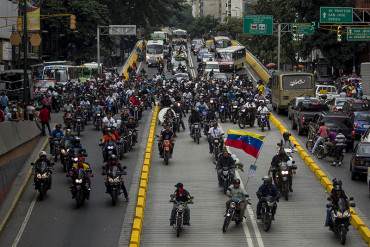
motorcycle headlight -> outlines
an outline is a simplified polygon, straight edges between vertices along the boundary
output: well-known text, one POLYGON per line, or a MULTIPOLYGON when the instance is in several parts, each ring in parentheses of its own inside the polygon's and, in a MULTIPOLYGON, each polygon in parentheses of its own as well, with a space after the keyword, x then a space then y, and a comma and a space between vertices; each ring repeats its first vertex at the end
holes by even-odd
POLYGON ((109 150, 113 150, 113 146, 108 146, 107 149, 109 150))
POLYGON ((109 183, 113 183, 114 181, 114 179, 110 177, 109 176, 108 181, 109 183))
POLYGON ((226 170, 227 171, 223 171, 223 175, 226 176, 228 175, 228 171, 226 170))
POLYGON ((120 177, 116 177, 116 179, 115 177, 113 181, 116 183, 119 183, 120 181, 120 177))
POLYGON ((46 172, 44 173, 43 173, 41 177, 45 179, 48 178, 48 173, 46 172))
POLYGON ((290 173, 287 171, 282 171, 281 173, 284 175, 288 175, 290 173))
POLYGON ((97 114, 97 117, 100 117, 100 114, 97 114))
POLYGON ((210 99, 210 103, 213 103, 215 101, 211 100, 210 99))
POLYGON ((66 154, 66 150, 65 149, 61 149, 61 154, 65 155, 66 154))
POLYGON ((231 208, 235 208, 236 207, 236 203, 235 202, 231 202, 230 205, 231 208))
POLYGON ((240 111, 244 112, 243 113, 247 110, 244 109, 240 111))
POLYGON ((238 107, 235 105, 232 107, 235 109, 238 107))
POLYGON ((82 119, 77 119, 77 122, 80 122, 81 120, 82 119))
POLYGON ((218 143, 220 142, 216 139, 215 138, 214 143, 218 144, 216 143, 218 143))
POLYGON ((72 159, 74 160, 72 161, 77 162, 78 160, 78 158, 76 157, 72 159))
POLYGON ((75 179, 75 183, 77 184, 81 184, 82 183, 82 179, 75 179))
POLYGON ((224 109, 226 107, 222 106, 221 105, 221 109, 224 109))
POLYGON ((41 179, 42 178, 42 174, 38 173, 36 174, 38 175, 36 175, 38 179, 41 179))

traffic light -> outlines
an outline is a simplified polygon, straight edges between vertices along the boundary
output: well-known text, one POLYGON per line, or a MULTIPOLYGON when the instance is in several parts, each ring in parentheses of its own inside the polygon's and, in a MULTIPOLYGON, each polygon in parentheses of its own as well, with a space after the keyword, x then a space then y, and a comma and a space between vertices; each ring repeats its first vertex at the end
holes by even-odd
POLYGON ((297 41, 299 39, 298 32, 298 26, 293 24, 291 28, 293 39, 295 41, 297 41))
POLYGON ((337 28, 337 41, 340 42, 342 41, 342 26, 339 25, 337 28))
POLYGON ((70 28, 71 30, 75 30, 76 28, 76 16, 74 15, 70 15, 70 28))

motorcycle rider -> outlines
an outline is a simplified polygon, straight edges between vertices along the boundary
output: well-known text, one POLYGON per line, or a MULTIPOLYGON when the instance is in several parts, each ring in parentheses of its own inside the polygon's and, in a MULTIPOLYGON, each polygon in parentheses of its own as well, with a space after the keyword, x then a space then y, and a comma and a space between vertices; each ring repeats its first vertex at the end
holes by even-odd
MULTIPOLYGON (((185 190, 183 185, 182 183, 178 183, 175 185, 176 189, 175 192, 171 195, 171 199, 175 202, 188 202, 192 200, 192 198, 187 190, 185 190)), ((184 218, 184 225, 190 225, 190 210, 186 205, 184 214, 183 216, 184 218)), ((177 206, 176 203, 175 203, 171 212, 170 220, 170 224, 172 227, 175 223, 176 210, 177 206)))
MULTIPOLYGON (((217 122, 213 122, 213 124, 211 128, 209 129, 208 134, 209 149, 209 153, 213 153, 213 142, 214 138, 216 138, 220 137, 224 134, 223 130, 219 127, 217 122)), ((221 140, 221 143, 223 143, 223 140, 221 140)))
POLYGON ((257 115, 259 116, 259 120, 258 121, 260 126, 261 122, 260 118, 261 114, 265 114, 266 116, 267 126, 269 130, 271 129, 270 126, 269 117, 268 115, 270 112, 266 105, 264 101, 260 101, 259 107, 257 109, 257 115))
POLYGON ((235 179, 233 182, 233 184, 229 186, 227 193, 227 194, 230 198, 231 199, 226 202, 226 211, 230 206, 231 201, 238 202, 238 208, 240 211, 240 219, 243 219, 245 210, 246 208, 246 199, 248 196, 247 191, 246 193, 245 189, 240 187, 240 179, 235 179))
MULTIPOLYGON (((47 158, 47 154, 45 151, 41 151, 39 154, 39 158, 36 161, 33 166, 35 174, 36 174, 41 171, 40 170, 40 166, 42 163, 46 163, 48 172, 52 173, 52 169, 53 163, 47 158)), ((49 184, 48 188, 51 189, 52 179, 50 175, 49 177, 49 184)), ((36 179, 37 181, 36 175, 34 177, 34 182, 36 185, 36 179)))
MULTIPOLYGON (((109 159, 104 168, 103 175, 106 175, 111 168, 115 166, 116 166, 121 173, 125 172, 118 160, 116 155, 114 155, 114 154, 110 156, 109 159)), ((124 194, 126 201, 128 201, 129 200, 128 193, 123 180, 121 180, 121 188, 124 194)), ((108 193, 108 191, 109 185, 107 180, 105 180, 106 189, 106 193, 108 193)))
POLYGON ((326 148, 331 151, 328 152, 333 152, 334 159, 332 163, 333 166, 336 166, 338 163, 338 166, 341 166, 342 162, 340 159, 341 153, 338 152, 343 152, 343 149, 336 148, 340 145, 345 145, 346 137, 342 134, 341 130, 338 130, 338 132, 334 130, 331 130, 328 135, 328 138, 326 142, 324 143, 326 148))
MULTIPOLYGON (((92 173, 92 171, 89 164, 81 160, 78 160, 78 162, 73 164, 72 166, 71 173, 72 174, 71 176, 73 180, 77 176, 77 172, 81 169, 85 172, 85 176, 86 182, 88 186, 87 190, 90 191, 91 189, 91 182, 90 177, 93 176, 92 173)), ((75 195, 75 194, 73 192, 72 197, 73 199, 75 195)), ((87 198, 89 198, 89 193, 88 196, 87 198)))
POLYGON ((328 136, 328 132, 329 132, 327 127, 324 122, 320 122, 320 126, 317 134, 319 135, 311 151, 312 154, 314 154, 316 149, 319 144, 325 140, 328 136))
MULTIPOLYGON (((282 147, 280 147, 278 154, 275 155, 272 160, 271 163, 270 172, 271 170, 273 180, 275 185, 277 186, 278 183, 276 175, 279 170, 279 167, 280 163, 289 161, 289 156, 287 155, 282 147)), ((289 188, 290 192, 293 192, 292 185, 292 178, 293 177, 289 176, 289 188)))
POLYGON ((331 201, 331 207, 327 209, 326 217, 325 226, 331 226, 332 224, 330 214, 331 216, 331 211, 337 207, 338 207, 338 203, 341 198, 345 200, 348 204, 348 198, 343 189, 342 188, 342 181, 335 178, 332 180, 333 184, 333 189, 332 189, 329 197, 328 200, 331 201))
POLYGON ((164 140, 170 140, 171 144, 171 151, 170 149, 171 154, 173 153, 174 145, 173 141, 174 135, 174 134, 169 125, 165 125, 163 130, 161 131, 158 143, 159 153, 160 151, 160 156, 163 157, 163 144, 164 140))
POLYGON ((195 107, 197 111, 201 114, 203 114, 204 111, 208 111, 209 108, 208 107, 203 98, 201 98, 199 102, 196 103, 195 107))
POLYGON ((52 154, 52 151, 54 147, 54 142, 52 142, 56 139, 57 139, 61 140, 64 136, 64 134, 61 128, 62 128, 62 125, 60 124, 56 124, 55 129, 51 132, 50 137, 49 143, 50 149, 50 154, 52 154))
POLYGON ((224 148, 222 154, 219 158, 217 162, 216 167, 218 178, 218 182, 220 186, 222 185, 222 181, 221 176, 223 169, 224 168, 228 168, 229 171, 231 175, 232 179, 232 181, 235 176, 235 167, 236 169, 235 161, 227 150, 228 149, 224 148))
MULTIPOLYGON (((263 179, 263 183, 259 188, 256 194, 259 199, 259 201, 257 205, 257 219, 261 219, 261 216, 262 202, 264 202, 266 197, 270 196, 273 197, 278 203, 279 195, 278 191, 276 187, 276 186, 272 184, 272 178, 268 176, 265 176, 263 179)), ((277 206, 276 205, 273 209, 273 213, 272 218, 274 221, 274 216, 276 212, 276 208, 277 206)))
POLYGON ((188 120, 190 128, 190 133, 191 137, 193 134, 193 130, 192 125, 196 123, 198 123, 198 125, 201 121, 201 117, 199 113, 199 112, 194 109, 192 109, 191 113, 188 120))
POLYGON ((104 117, 102 123, 103 121, 103 127, 109 127, 113 126, 116 122, 116 121, 113 117, 111 112, 108 112, 106 116, 104 117))

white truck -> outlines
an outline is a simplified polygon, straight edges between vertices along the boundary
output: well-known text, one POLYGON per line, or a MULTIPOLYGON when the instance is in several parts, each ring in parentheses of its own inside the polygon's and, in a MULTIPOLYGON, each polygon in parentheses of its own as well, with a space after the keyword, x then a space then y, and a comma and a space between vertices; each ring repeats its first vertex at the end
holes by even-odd
POLYGON ((361 67, 360 74, 362 81, 363 95, 365 95, 369 96, 370 94, 370 62, 363 62, 365 63, 361 63, 361 67))

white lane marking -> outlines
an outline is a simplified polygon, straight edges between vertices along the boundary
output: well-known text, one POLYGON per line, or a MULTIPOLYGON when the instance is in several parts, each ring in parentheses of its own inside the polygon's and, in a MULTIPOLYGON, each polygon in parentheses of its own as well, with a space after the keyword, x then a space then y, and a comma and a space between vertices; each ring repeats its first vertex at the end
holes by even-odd
POLYGON ((139 73, 140 71, 141 65, 142 67, 142 62, 140 62, 137 68, 136 73, 139 73))
POLYGON ((17 247, 18 244, 21 238, 28 223, 33 210, 36 203, 37 197, 37 193, 35 193, 31 203, 29 207, 25 217, 13 243, 12 246, 13 247, 17 247))
MULTIPOLYGON (((250 205, 247 205, 247 209, 252 226, 256 236, 257 243, 259 247, 264 247, 264 245, 262 237, 257 224, 256 219, 254 216, 253 210, 252 209, 250 205)), ((251 239, 251 237, 248 226, 247 225, 244 221, 243 228, 248 244, 248 246, 250 246, 254 247, 254 245, 251 239)), ((238 171, 236 169, 235 173, 236 177, 241 181, 240 186, 245 190, 246 190, 242 179, 238 171)), ((230 150, 229 146, 226 146, 227 151, 231 154, 232 154, 231 150, 230 150)), ((220 129, 221 129, 223 133, 225 133, 223 129, 221 124, 219 122, 220 129)))
POLYGON ((191 52, 189 46, 188 47, 188 55, 190 66, 193 68, 189 70, 192 72, 192 77, 195 78, 196 76, 194 65, 192 55, 191 57, 191 52))

